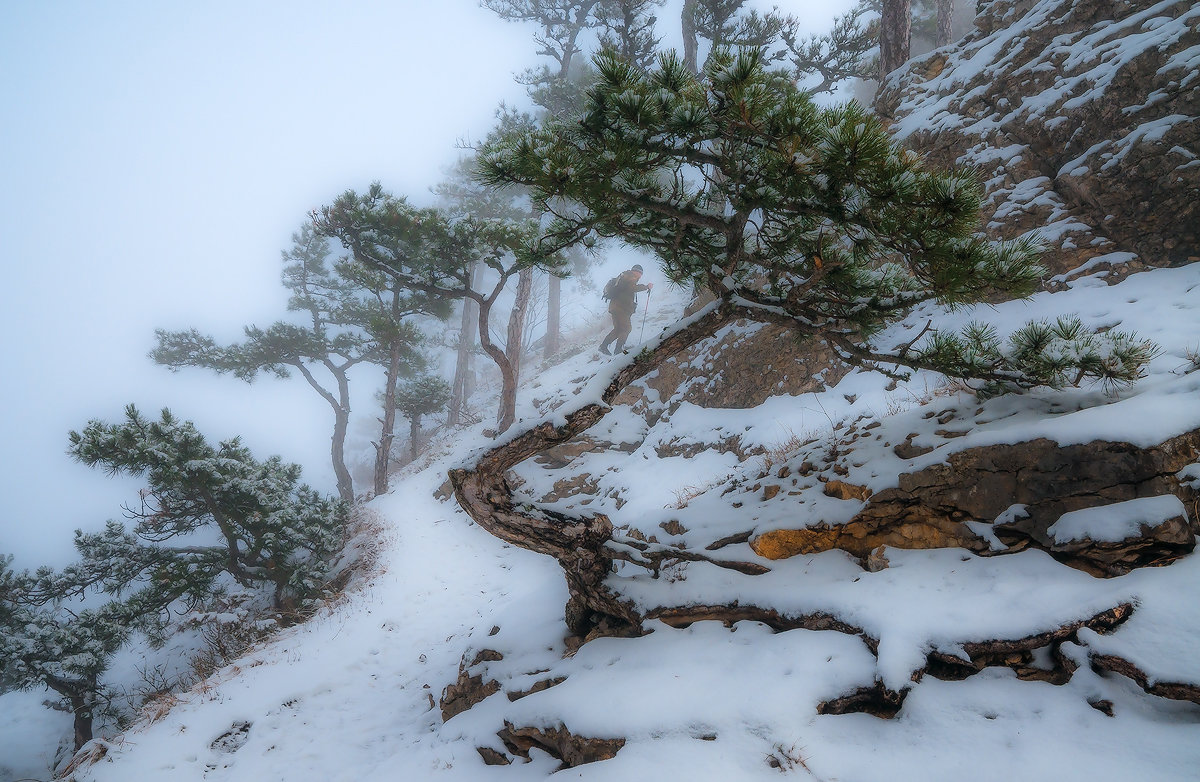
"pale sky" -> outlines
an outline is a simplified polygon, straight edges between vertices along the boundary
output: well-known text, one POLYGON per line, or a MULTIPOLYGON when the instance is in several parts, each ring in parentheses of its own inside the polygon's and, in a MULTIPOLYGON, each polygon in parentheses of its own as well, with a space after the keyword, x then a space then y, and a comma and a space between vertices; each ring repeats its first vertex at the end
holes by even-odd
MULTIPOLYGON (((68 560, 75 527, 98 528, 135 497, 139 480, 113 480, 66 458, 67 432, 97 418, 116 422, 129 401, 151 414, 167 405, 214 441, 240 434, 260 459, 276 452, 305 466, 305 480, 329 492, 334 488, 327 450, 332 417, 327 406, 303 381, 262 378, 252 386, 199 370, 173 374, 146 359, 155 328, 198 328, 226 341, 238 338, 244 324, 267 325, 285 314, 279 255, 311 209, 376 180, 421 202, 457 155, 455 141, 486 134, 499 101, 524 104, 524 90, 511 77, 538 62, 528 27, 504 23, 471 0, 358 0, 342 3, 304 1, 9 0, 0 4, 0 252, 5 281, 0 296, 0 405, 0 553, 14 553, 21 568, 68 560)), ((826 19, 851 4, 840 0, 804 8, 826 19)), ((673 3, 659 15, 672 46, 678 13, 673 3)))

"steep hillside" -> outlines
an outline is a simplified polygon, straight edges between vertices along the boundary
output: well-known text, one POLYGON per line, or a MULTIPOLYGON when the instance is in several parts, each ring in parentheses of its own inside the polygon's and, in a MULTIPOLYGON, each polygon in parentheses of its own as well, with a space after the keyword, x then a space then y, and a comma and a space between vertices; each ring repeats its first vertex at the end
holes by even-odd
MULTIPOLYGON (((752 567, 757 576, 705 562, 667 562, 657 577, 625 565, 609 583, 649 618, 642 638, 567 639, 561 614, 568 590, 553 560, 501 544, 467 519, 452 498, 435 499, 449 466, 472 461, 482 440, 467 438, 409 472, 394 493, 371 505, 389 527, 377 574, 316 620, 291 630, 111 743, 98 742, 91 751, 103 759, 76 772, 77 779, 463 779, 540 778, 568 765, 570 779, 652 779, 668 774, 697 779, 773 779, 783 770, 803 778, 854 780, 936 778, 1023 779, 1050 771, 1065 779, 1187 779, 1200 760, 1195 644, 1200 642, 1200 615, 1186 596, 1200 580, 1194 555, 1113 578, 1100 578, 1034 546, 992 557, 963 548, 911 549, 886 545, 863 559, 837 548, 776 561, 757 556, 749 541, 784 524, 849 521, 892 487, 962 455, 1038 438, 1065 447, 1098 437, 1144 449, 1200 427, 1200 378, 1186 337, 1200 329, 1200 265, 1135 274, 1116 286, 1085 286, 997 308, 998 323, 1069 308, 1146 332, 1165 348, 1138 389, 1117 399, 1097 389, 981 401, 926 378, 890 389, 885 378, 853 371, 827 393, 773 398, 752 409, 716 411, 660 399, 656 423, 647 423, 648 396, 611 414, 594 439, 622 445, 580 454, 568 466, 524 464, 522 494, 531 503, 569 474, 597 488, 549 502, 598 509, 658 540, 752 567), (701 447, 736 436, 750 459, 701 447), (1162 310, 1177 313, 1178 331, 1163 325, 1162 310), (854 485, 875 493, 870 502, 854 496, 854 485), (923 454, 896 454, 905 443, 923 454)), ((1068 544, 1081 529, 1096 542, 1141 539, 1147 528, 1172 521, 1184 496, 1192 518, 1200 455, 1193 447, 1188 465, 1152 484, 1165 501, 1059 518, 1056 538, 1068 544)), ((540 382, 573 390, 577 379, 623 360, 580 357, 540 382)), ((987 520, 963 522, 987 539, 987 520)))
POLYGON ((987 182, 997 231, 1037 232, 1048 246, 1047 260, 1055 274, 1075 274, 1191 263, 1200 259, 1200 122, 1200 7, 1189 0, 1138 2, 1031 0, 981 1, 974 31, 952 49, 937 50, 915 60, 889 77, 877 99, 878 110, 893 121, 893 133, 940 164, 973 165, 987 182))
MULTIPOLYGON (((79 780, 575 779, 820 780, 1192 779, 1200 765, 1200 607, 1200 558, 1194 555, 1200 497, 1200 270, 1190 209, 1195 209, 1197 11, 1185 3, 1118 4, 1112 19, 1087 2, 996 0, 982 7, 977 29, 954 51, 934 52, 885 85, 883 103, 896 131, 932 158, 983 167, 998 219, 1021 212, 1018 231, 1041 226, 1056 279, 1034 298, 966 312, 924 305, 877 338, 883 346, 907 344, 931 322, 952 327, 983 319, 1003 336, 1028 319, 1078 314, 1086 327, 1136 332, 1161 348, 1138 384, 1121 390, 1091 387, 990 398, 923 372, 904 382, 831 363, 785 334, 737 322, 603 404, 612 382, 638 358, 584 353, 543 374, 526 391, 518 425, 499 441, 465 429, 405 470, 394 491, 369 506, 386 530, 375 571, 315 620, 290 630, 115 740, 89 745, 72 775, 79 780), (550 448, 524 451, 485 486, 488 502, 580 530, 579 550, 590 530, 613 527, 602 581, 625 625, 595 621, 586 639, 568 632, 578 587, 554 560, 502 542, 477 525, 459 503, 473 467, 522 440, 534 425, 550 435, 580 411, 595 408, 594 426, 550 448)), ((661 310, 660 328, 687 319, 678 293, 661 310)))

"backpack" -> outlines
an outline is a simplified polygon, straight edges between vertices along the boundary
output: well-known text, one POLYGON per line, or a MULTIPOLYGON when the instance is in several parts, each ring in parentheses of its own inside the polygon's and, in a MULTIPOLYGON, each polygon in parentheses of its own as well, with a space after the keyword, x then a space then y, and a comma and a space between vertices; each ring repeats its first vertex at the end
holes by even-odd
POLYGON ((605 301, 611 301, 616 295, 621 275, 617 275, 608 281, 604 286, 602 296, 605 301))

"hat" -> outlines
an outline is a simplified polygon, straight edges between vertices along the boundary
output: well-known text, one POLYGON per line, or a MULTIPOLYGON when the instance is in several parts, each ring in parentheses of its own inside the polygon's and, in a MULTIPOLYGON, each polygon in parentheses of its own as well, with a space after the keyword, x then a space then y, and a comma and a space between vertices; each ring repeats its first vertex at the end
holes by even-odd
POLYGON ((632 266, 631 270, 634 271, 639 272, 639 273, 643 272, 643 268, 640 264, 636 264, 632 266))

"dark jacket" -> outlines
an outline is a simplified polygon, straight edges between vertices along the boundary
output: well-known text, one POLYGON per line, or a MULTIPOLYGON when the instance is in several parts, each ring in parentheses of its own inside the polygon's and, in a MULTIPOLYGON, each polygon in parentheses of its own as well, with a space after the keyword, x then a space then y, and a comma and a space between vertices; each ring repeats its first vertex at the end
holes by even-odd
POLYGON ((637 283, 638 274, 630 269, 619 275, 609 303, 609 311, 632 314, 637 310, 636 296, 637 292, 648 290, 650 286, 637 283))

